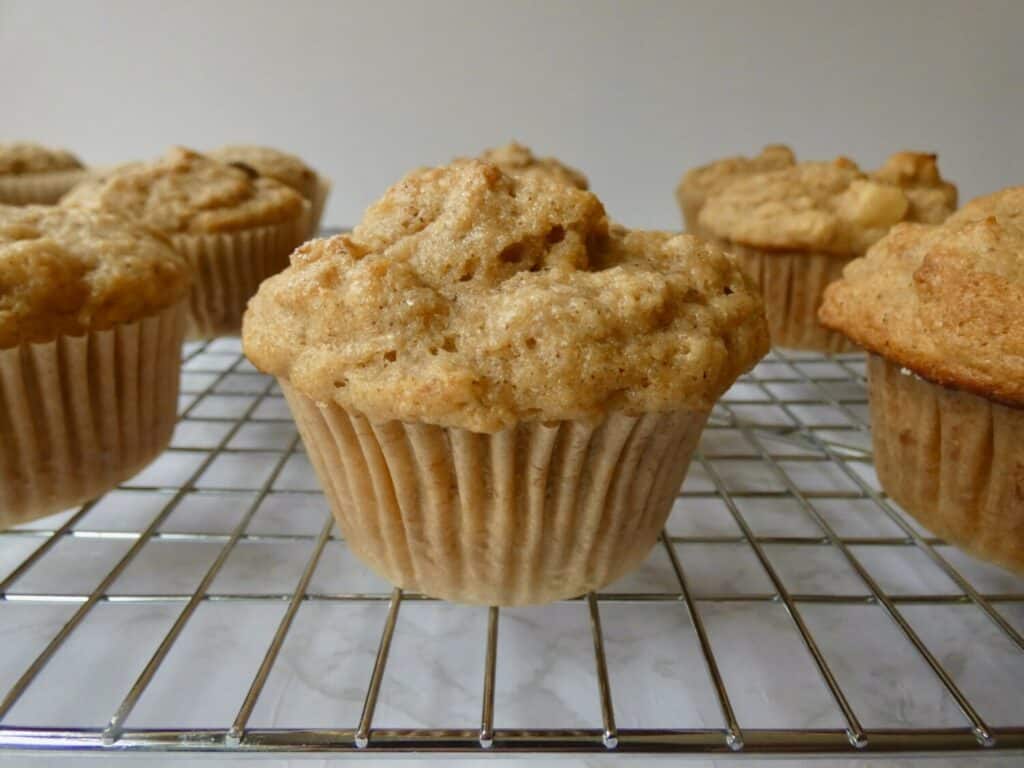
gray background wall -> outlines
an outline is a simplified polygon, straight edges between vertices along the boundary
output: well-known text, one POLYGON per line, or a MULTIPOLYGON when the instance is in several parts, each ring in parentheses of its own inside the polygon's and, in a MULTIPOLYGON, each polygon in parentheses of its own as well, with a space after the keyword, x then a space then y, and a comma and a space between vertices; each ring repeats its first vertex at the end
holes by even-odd
POLYGON ((789 141, 804 158, 827 158, 843 152, 870 166, 900 147, 938 151, 943 170, 960 184, 964 199, 1013 183, 1024 183, 1024 3, 1019 0, 863 2, 780 0, 773 2, 620 2, 576 0, 557 2, 395 2, 265 2, 176 0, 172 2, 0 0, 0 138, 31 138, 72 148, 97 165, 158 154, 170 142, 202 147, 238 140, 268 143, 295 151, 334 177, 336 186, 327 217, 331 223, 351 224, 379 193, 411 166, 436 163, 515 137, 584 169, 615 218, 633 226, 677 227, 672 190, 683 169, 723 154, 752 151, 767 141, 789 141))

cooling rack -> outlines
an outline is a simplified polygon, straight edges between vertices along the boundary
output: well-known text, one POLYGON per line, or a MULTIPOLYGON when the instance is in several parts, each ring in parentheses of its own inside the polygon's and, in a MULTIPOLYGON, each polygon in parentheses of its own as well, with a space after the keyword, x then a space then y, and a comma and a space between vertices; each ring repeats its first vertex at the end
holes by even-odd
POLYGON ((0 748, 10 750, 386 753, 603 752, 869 755, 875 753, 1024 752, 1024 580, 968 557, 921 528, 880 491, 871 462, 862 356, 828 358, 775 351, 733 387, 716 408, 659 544, 643 567, 603 592, 540 608, 503 609, 456 606, 391 589, 353 559, 330 519, 278 387, 247 364, 235 339, 186 346, 178 427, 170 449, 131 482, 80 508, 0 534, 0 748))

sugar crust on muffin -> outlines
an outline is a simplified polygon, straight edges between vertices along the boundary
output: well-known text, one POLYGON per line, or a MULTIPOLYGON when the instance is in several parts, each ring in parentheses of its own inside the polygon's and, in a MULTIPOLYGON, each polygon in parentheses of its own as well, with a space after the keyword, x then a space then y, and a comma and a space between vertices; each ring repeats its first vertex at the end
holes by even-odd
POLYGON ((62 205, 91 207, 121 212, 167 234, 197 234, 229 232, 287 222, 298 218, 308 204, 300 194, 284 184, 246 168, 229 165, 182 147, 173 147, 161 158, 153 162, 129 164, 96 181, 81 184, 62 199, 62 205))
POLYGON ((720 159, 699 167, 691 169, 684 174, 676 189, 676 196, 682 208, 697 213, 708 197, 736 179, 747 175, 786 168, 795 165, 797 159, 791 148, 782 144, 770 144, 763 147, 758 155, 751 157, 737 155, 720 159))
POLYGON ((865 174, 851 159, 840 157, 830 162, 804 162, 779 170, 746 175, 731 181, 708 197, 699 214, 700 228, 713 237, 765 250, 809 251, 848 255, 860 255, 897 223, 915 218, 927 221, 940 220, 953 211, 945 190, 948 185, 938 177, 927 184, 923 178, 915 178, 913 186, 915 203, 921 209, 914 211, 909 193, 902 184, 865 174), (930 187, 943 190, 942 194, 927 198, 922 192, 930 187))
POLYGON ((692 237, 611 227, 597 197, 540 174, 509 175, 493 164, 475 160, 411 172, 374 204, 351 234, 306 243, 293 254, 290 268, 266 281, 250 303, 242 334, 246 353, 260 369, 288 380, 292 386, 317 402, 333 402, 377 420, 403 419, 492 433, 521 420, 596 419, 613 410, 640 412, 689 408, 707 410, 736 377, 768 351, 767 331, 758 292, 729 255, 692 237))
POLYGON ((205 153, 208 157, 227 164, 251 168, 261 175, 275 180, 291 188, 310 201, 316 193, 318 181, 318 174, 298 156, 269 147, 257 145, 236 144, 223 146, 205 153))
POLYGON ((958 192, 956 186, 942 178, 938 168, 937 154, 908 151, 901 151, 891 155, 882 166, 869 174, 871 179, 900 187, 907 196, 909 204, 907 220, 926 224, 940 224, 957 208, 958 192))
POLYGON ((83 165, 77 157, 67 150, 47 147, 33 142, 0 142, 0 175, 17 175, 42 173, 82 169, 83 165))
POLYGON ((493 164, 506 173, 513 175, 522 175, 541 174, 581 190, 586 190, 590 187, 587 177, 580 171, 563 163, 555 157, 537 157, 530 148, 513 141, 498 147, 484 150, 476 159, 493 164))
POLYGON ((117 324, 134 321, 176 303, 186 295, 193 275, 189 266, 164 237, 118 215, 92 210, 37 206, 0 206, 0 349, 51 340, 60 335, 80 335, 90 331, 106 330, 117 324))
POLYGON ((860 345, 914 371, 928 380, 966 390, 1015 407, 1024 404, 1024 187, 1013 187, 972 201, 941 225, 901 224, 862 257, 845 266, 843 279, 828 287, 820 313, 821 323, 850 337, 860 345))

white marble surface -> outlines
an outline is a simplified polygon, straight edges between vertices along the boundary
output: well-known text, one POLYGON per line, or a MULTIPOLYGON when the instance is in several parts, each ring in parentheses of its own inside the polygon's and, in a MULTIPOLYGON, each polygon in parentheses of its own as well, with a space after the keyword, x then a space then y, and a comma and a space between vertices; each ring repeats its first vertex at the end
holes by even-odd
MULTIPOLYGON (((192 478, 193 488, 165 515, 148 541, 59 650, 1 723, 8 726, 102 727, 241 521, 252 515, 199 606, 125 723, 130 728, 227 728, 234 719, 312 552, 328 512, 304 452, 285 453, 296 437, 282 399, 223 342, 186 365, 182 408, 191 408, 169 453, 90 509, 0 600, 0 692, 7 689, 54 634, 174 497, 174 486, 192 478), (235 431, 230 419, 248 409, 254 419, 235 431), (241 452, 209 455, 224 440, 241 452)), ((789 593, 805 596, 841 595, 852 599, 843 605, 801 602, 798 609, 865 727, 960 728, 966 723, 948 693, 880 605, 864 602, 871 590, 827 536, 812 510, 841 537, 899 538, 902 529, 859 490, 860 486, 807 440, 731 426, 723 408, 701 444, 707 459, 695 462, 666 527, 671 536, 700 540, 672 543, 703 623, 740 725, 746 728, 843 728, 844 721, 785 607, 776 598, 773 582, 724 499, 713 494, 716 475, 755 536, 782 540, 762 541, 763 553, 789 593)), ((359 718, 392 588, 360 563, 334 531, 312 574, 307 593, 248 723, 255 728, 354 728, 359 718)), ((725 723, 671 561, 660 543, 641 567, 606 589, 600 608, 616 719, 620 728, 720 729, 725 723), (623 600, 639 593, 658 601, 623 600)), ((402 605, 373 723, 378 728, 478 728, 481 708, 487 616, 486 609, 410 600, 402 605)), ((585 601, 501 611, 495 704, 496 728, 600 728, 602 724, 589 615, 585 601)), ((899 609, 990 725, 1024 725, 1024 656, 975 605, 902 603, 899 609)), ((843 409, 807 406, 787 412, 769 397, 807 399, 808 385, 794 367, 768 359, 757 372, 781 380, 764 385, 743 381, 725 398, 732 415, 757 422, 834 428, 846 425, 843 409)), ((960 589, 923 553, 907 545, 857 543, 850 550, 886 594, 962 597, 960 589)), ((1024 580, 945 545, 937 548, 983 595, 1024 594, 1024 580)), ((70 516, 66 513, 0 536, 0 580, 70 516)), ((836 398, 857 396, 834 363, 805 361, 802 370, 826 378, 836 398)), ((1024 602, 995 602, 1008 623, 1024 631, 1024 602)), ((869 485, 875 480, 869 464, 849 463, 869 485)), ((607 759, 567 759, 566 765, 610 764, 607 759)), ((731 760, 696 760, 695 765, 731 765, 731 760)), ((860 432, 839 431, 856 448, 860 432)), ((141 766, 173 758, 136 758, 141 766)))

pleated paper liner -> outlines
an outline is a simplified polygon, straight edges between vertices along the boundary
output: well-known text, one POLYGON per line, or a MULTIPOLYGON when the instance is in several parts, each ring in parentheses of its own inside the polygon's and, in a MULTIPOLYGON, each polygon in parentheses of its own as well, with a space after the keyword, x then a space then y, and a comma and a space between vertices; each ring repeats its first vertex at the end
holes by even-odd
POLYGON ((718 241, 719 246, 737 257, 744 269, 759 285, 764 299, 772 346, 816 351, 833 354, 854 351, 859 348, 841 334, 827 329, 819 324, 817 314, 825 287, 842 276, 843 267, 853 258, 818 252, 781 252, 763 251, 724 241, 718 241))
POLYGON ((51 342, 25 345, 0 351, 0 530, 59 511, 92 499, 137 473, 164 450, 170 440, 176 421, 181 351, 185 321, 185 302, 180 303, 139 321, 80 336, 62 336, 51 342))
POLYGON ((600 589, 642 562, 653 547, 669 513, 708 414, 688 411, 627 416, 615 412, 595 426, 573 421, 522 424, 492 435, 430 425, 395 421, 375 423, 333 404, 323 407, 281 382, 313 465, 350 548, 377 573, 404 589, 458 602, 489 605, 541 604, 600 589))
POLYGON ((309 233, 309 238, 314 238, 318 236, 322 222, 323 212, 332 187, 331 181, 326 177, 317 175, 317 184, 311 204, 311 211, 309 233))
POLYGON ((65 193, 88 176, 89 172, 83 168, 74 170, 12 175, 0 175, 0 204, 13 205, 55 205, 65 193))
POLYGON ((172 237, 175 248, 193 265, 196 275, 190 297, 186 336, 190 341, 239 334, 243 314, 248 301, 256 292, 262 281, 288 267, 291 252, 307 239, 310 211, 307 203, 302 215, 291 222, 231 232, 199 235, 181 234, 172 237))
POLYGON ((871 354, 868 362, 870 405, 876 470, 883 489, 931 532, 986 559, 1024 573, 1024 409, 1006 407, 976 395, 931 383, 880 357, 871 354))

